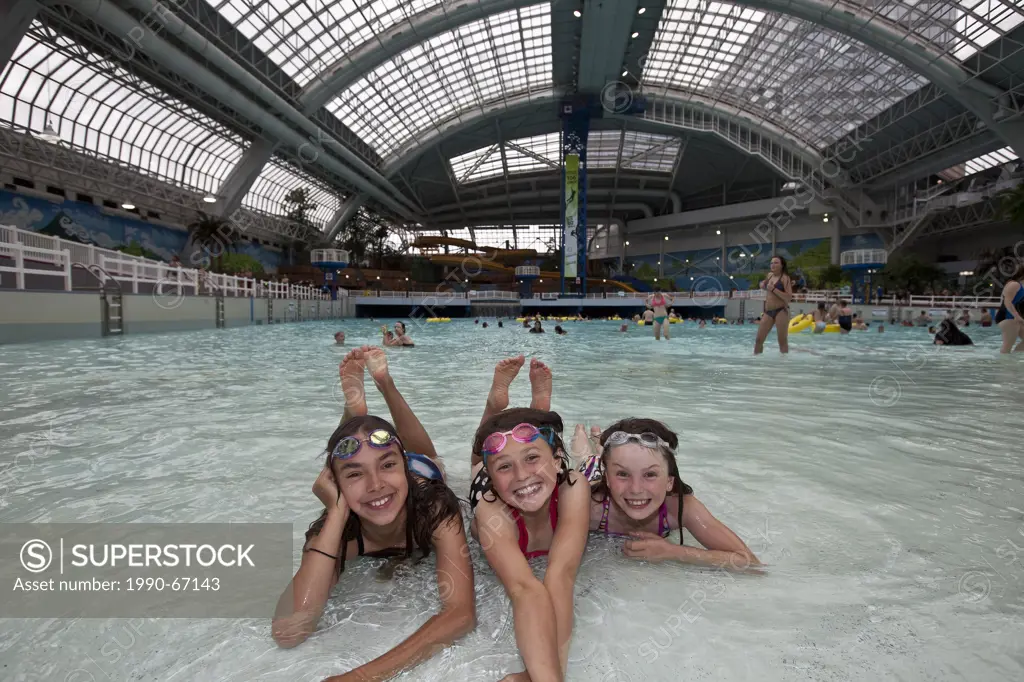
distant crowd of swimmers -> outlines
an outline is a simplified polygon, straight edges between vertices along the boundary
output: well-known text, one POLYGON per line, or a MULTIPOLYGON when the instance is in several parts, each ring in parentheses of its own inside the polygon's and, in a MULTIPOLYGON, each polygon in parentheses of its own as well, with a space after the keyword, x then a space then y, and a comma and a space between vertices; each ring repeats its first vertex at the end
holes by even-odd
MULTIPOLYGON (((624 556, 650 562, 672 561, 743 572, 759 569, 759 560, 744 542, 704 506, 680 475, 680 437, 663 423, 647 418, 623 418, 607 428, 576 426, 571 451, 563 440, 563 418, 551 409, 553 383, 550 369, 536 358, 528 363, 532 397, 530 407, 509 408, 509 387, 526 363, 523 354, 500 361, 495 368, 480 424, 469 443, 472 479, 465 502, 470 511, 469 531, 510 598, 516 640, 525 670, 505 676, 504 681, 560 681, 565 678, 574 623, 574 584, 590 535, 621 537, 624 556), (543 578, 537 577, 531 558, 547 556, 543 578)), ((388 558, 381 572, 386 575, 398 562, 435 555, 439 611, 391 650, 328 681, 391 679, 449 646, 477 627, 474 573, 459 497, 448 485, 445 468, 428 433, 396 386, 383 349, 365 346, 348 353, 338 369, 346 402, 341 422, 326 441, 323 467, 311 490, 324 507, 307 531, 299 568, 281 596, 272 625, 272 637, 282 647, 296 647, 314 633, 350 557, 388 558), (368 414, 364 383, 367 372, 384 399, 392 421, 368 414)))

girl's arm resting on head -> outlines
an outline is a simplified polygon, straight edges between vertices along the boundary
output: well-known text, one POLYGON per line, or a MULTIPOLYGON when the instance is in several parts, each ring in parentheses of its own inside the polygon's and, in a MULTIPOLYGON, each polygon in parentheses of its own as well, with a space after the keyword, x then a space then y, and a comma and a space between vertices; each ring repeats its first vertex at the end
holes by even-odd
POLYGON ((327 517, 319 534, 311 539, 304 547, 300 568, 279 599, 272 625, 272 635, 275 642, 283 648, 291 648, 305 641, 315 630, 333 586, 337 581, 337 568, 336 561, 325 555, 338 556, 341 548, 343 530, 348 519, 349 511, 335 508, 328 511, 327 517))
POLYGON ((730 528, 713 516, 709 510, 694 496, 688 495, 684 505, 683 525, 705 549, 681 546, 676 547, 681 550, 675 559, 688 563, 698 563, 742 570, 760 564, 759 560, 740 538, 730 528))
POLYGON ((499 500, 492 503, 483 500, 476 507, 476 530, 486 557, 502 583, 511 601, 517 644, 532 682, 563 682, 561 669, 557 642, 556 613, 547 589, 534 575, 518 544, 517 529, 504 504, 499 500))
POLYGON ((575 477, 574 485, 563 485, 559 496, 558 523, 549 553, 548 567, 543 581, 554 607, 559 656, 562 673, 565 675, 574 622, 574 584, 588 537, 590 518, 590 487, 587 481, 574 473, 569 474, 575 477))
POLYGON ((381 682, 388 680, 430 658, 474 629, 476 625, 474 582, 468 547, 460 516, 441 524, 433 534, 434 549, 437 553, 437 573, 438 591, 442 606, 441 611, 433 616, 414 633, 387 653, 345 674, 329 678, 324 682, 341 682, 351 680, 363 682, 381 682))
POLYGON ((377 386, 385 400, 397 431, 407 451, 425 455, 436 462, 439 458, 428 434, 422 424, 395 385, 393 378, 389 373, 387 379, 377 386))

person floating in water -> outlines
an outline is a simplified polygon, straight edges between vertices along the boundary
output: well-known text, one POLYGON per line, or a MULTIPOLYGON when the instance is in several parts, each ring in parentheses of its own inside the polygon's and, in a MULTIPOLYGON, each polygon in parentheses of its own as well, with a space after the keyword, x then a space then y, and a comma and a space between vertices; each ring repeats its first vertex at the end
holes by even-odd
POLYGON ((335 333, 334 337, 336 345, 344 345, 345 341, 345 335, 343 331, 339 331, 335 333))
POLYGON ((560 325, 556 325, 554 330, 557 335, 567 335, 568 333, 567 331, 563 329, 560 325))
POLYGON ((333 588, 343 574, 348 556, 424 558, 432 551, 437 554, 438 593, 442 607, 402 643, 381 656, 327 682, 342 682, 351 679, 390 679, 456 641, 475 627, 475 600, 473 570, 457 497, 446 485, 440 462, 429 436, 396 387, 382 349, 365 346, 348 354, 339 369, 347 406, 341 423, 327 441, 324 467, 313 485, 313 492, 325 508, 307 530, 300 567, 279 600, 272 626, 272 637, 281 647, 290 648, 303 643, 315 630, 333 588), (386 401, 396 426, 367 412, 363 385, 366 367, 386 401))
POLYGON ((933 344, 938 345, 960 346, 969 345, 973 345, 973 341, 963 332, 957 326, 951 319, 946 319, 941 322, 933 340, 933 344))
POLYGON ((498 362, 482 420, 473 441, 471 463, 474 476, 469 496, 474 513, 471 529, 511 600, 517 644, 527 671, 509 676, 505 680, 564 680, 574 617, 574 584, 586 544, 589 520, 589 488, 585 479, 571 467, 561 436, 563 424, 558 414, 550 410, 552 380, 550 370, 535 358, 531 363, 530 375, 533 395, 532 408, 508 408, 508 388, 525 362, 523 355, 498 362), (545 554, 548 558, 543 580, 536 578, 528 560, 545 554))
POLYGON ((386 326, 381 327, 384 335, 384 345, 391 346, 414 347, 412 339, 407 335, 404 323, 399 321, 394 324, 394 334, 387 330, 386 326))
POLYGON ((532 333, 546 333, 542 326, 540 318, 539 317, 534 320, 533 327, 528 330, 532 333))
POLYGON ((774 325, 776 331, 780 353, 788 353, 788 344, 789 304, 793 297, 792 282, 787 270, 786 260, 780 256, 774 256, 770 262, 770 273, 760 284, 760 288, 766 291, 764 313, 760 322, 755 341, 754 354, 761 354, 763 350, 763 344, 774 325))
POLYGON ((597 442, 587 436, 582 425, 576 425, 573 443, 573 454, 591 485, 590 531, 598 534, 628 537, 624 547, 625 556, 651 561, 673 560, 677 562, 743 570, 760 565, 758 559, 739 537, 720 521, 694 496, 692 488, 681 480, 677 460, 678 436, 663 423, 649 419, 622 419, 598 433, 597 442), (704 548, 685 546, 683 529, 688 530, 704 548), (677 546, 666 538, 674 530, 680 530, 680 541, 677 546))
POLYGON ((673 298, 669 295, 662 293, 660 288, 656 288, 655 293, 648 297, 646 303, 652 310, 653 314, 652 318, 653 322, 655 340, 660 340, 662 332, 666 340, 670 339, 667 308, 673 303, 673 298))

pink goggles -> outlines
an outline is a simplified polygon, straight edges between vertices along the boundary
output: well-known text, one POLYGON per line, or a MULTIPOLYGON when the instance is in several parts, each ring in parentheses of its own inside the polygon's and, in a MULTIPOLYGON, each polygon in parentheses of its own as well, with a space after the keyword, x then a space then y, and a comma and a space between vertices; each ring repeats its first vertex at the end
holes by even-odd
POLYGON ((511 436, 514 441, 521 443, 530 443, 543 436, 549 445, 553 445, 554 437, 554 429, 548 426, 538 428, 532 424, 526 423, 521 423, 509 431, 491 433, 484 441, 481 448, 481 452, 484 458, 488 456, 497 454, 503 450, 507 444, 507 437, 511 436))

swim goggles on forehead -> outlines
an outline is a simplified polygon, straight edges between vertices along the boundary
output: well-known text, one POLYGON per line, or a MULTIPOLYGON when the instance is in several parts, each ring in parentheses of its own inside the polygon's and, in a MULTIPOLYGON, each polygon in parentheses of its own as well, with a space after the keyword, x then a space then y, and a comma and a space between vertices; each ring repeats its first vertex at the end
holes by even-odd
POLYGON ((339 440, 332 452, 332 459, 347 459, 355 455, 359 450, 364 442, 377 449, 383 449, 388 447, 395 442, 399 442, 397 436, 384 429, 378 429, 371 432, 366 439, 361 439, 355 436, 346 436, 339 440))
POLYGON ((656 449, 663 448, 670 452, 674 452, 670 445, 655 434, 650 432, 646 432, 639 434, 629 433, 621 431, 616 431, 609 435, 605 442, 604 447, 607 452, 608 448, 625 444, 631 442, 636 442, 642 446, 651 449, 656 449))
POLYGON ((491 433, 483 442, 480 453, 485 457, 499 453, 504 449, 508 442, 507 437, 511 436, 514 441, 521 443, 530 443, 543 436, 550 446, 554 443, 554 429, 548 426, 540 427, 527 423, 522 423, 508 431, 491 433))
MULTIPOLYGON (((400 449, 404 450, 397 436, 383 429, 379 429, 370 433, 366 439, 361 439, 354 436, 347 436, 341 439, 335 447, 331 454, 331 458, 343 460, 353 456, 357 453, 364 442, 377 449, 383 449, 388 447, 393 443, 398 443, 400 449)), ((438 465, 428 457, 419 453, 404 452, 407 468, 413 473, 427 479, 443 481, 444 477, 442 472, 438 465)))

